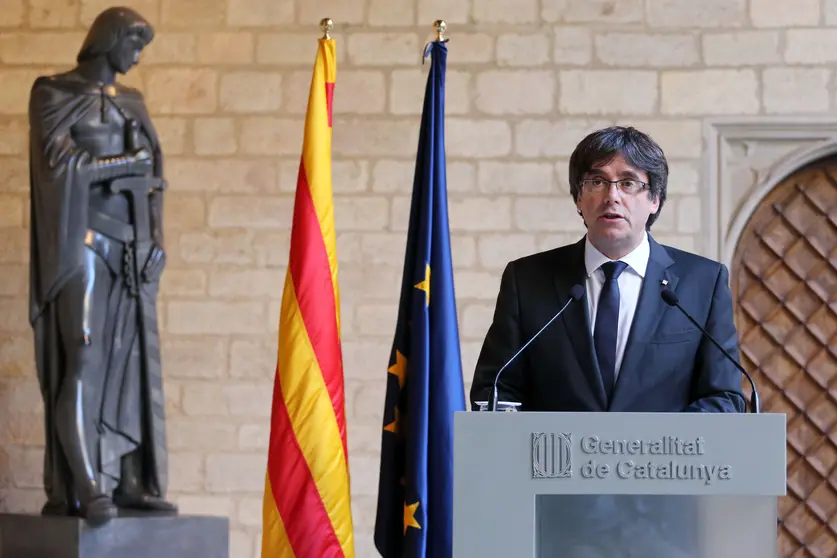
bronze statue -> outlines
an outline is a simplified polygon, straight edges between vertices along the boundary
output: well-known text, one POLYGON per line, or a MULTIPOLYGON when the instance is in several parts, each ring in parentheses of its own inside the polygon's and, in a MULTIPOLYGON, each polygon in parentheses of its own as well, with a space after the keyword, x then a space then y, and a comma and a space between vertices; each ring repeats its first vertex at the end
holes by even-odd
POLYGON ((118 508, 176 513, 176 507, 164 499, 167 483, 167 454, 156 304, 159 282, 165 263, 162 216, 163 176, 161 147, 139 91, 116 83, 116 74, 125 74, 138 62, 140 53, 154 37, 153 27, 136 12, 123 6, 105 10, 95 19, 79 52, 74 70, 35 79, 29 104, 31 191, 30 321, 34 331, 36 363, 45 409, 46 444, 43 485, 48 499, 41 513, 80 516, 97 525, 118 515, 118 508))

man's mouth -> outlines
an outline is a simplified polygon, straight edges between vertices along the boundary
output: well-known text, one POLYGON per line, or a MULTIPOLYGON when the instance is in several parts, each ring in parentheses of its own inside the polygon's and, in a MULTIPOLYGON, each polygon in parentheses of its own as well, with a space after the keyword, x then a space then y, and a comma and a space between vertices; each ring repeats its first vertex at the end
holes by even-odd
POLYGON ((620 214, 611 212, 607 212, 600 215, 599 219, 608 222, 614 222, 624 219, 620 214))

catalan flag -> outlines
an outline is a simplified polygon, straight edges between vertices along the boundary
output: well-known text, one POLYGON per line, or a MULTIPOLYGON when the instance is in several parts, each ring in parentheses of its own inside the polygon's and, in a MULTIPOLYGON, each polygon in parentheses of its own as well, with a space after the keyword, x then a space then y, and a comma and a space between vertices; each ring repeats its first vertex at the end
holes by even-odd
POLYGON ((420 131, 397 322, 387 371, 377 511, 374 539, 379 553, 385 558, 443 558, 452 556, 453 432, 454 412, 465 410, 465 402, 454 288, 448 217, 444 131, 444 100, 447 47, 443 41, 434 41, 427 48, 432 60, 427 81, 420 131))
POLYGON ((353 526, 351 512, 340 324, 339 295, 331 178, 332 104, 336 73, 335 42, 330 38, 321 38, 319 44, 310 89, 291 231, 289 264, 282 298, 263 512, 262 558, 354 557, 353 526))

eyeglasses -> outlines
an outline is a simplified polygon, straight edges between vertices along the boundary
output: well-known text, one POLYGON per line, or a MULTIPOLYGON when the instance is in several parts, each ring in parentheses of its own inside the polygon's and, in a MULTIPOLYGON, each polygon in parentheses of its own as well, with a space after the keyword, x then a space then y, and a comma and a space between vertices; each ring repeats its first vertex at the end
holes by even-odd
POLYGON ((615 184, 620 191, 626 194, 633 195, 649 187, 649 184, 638 180, 626 179, 614 181, 610 181, 600 178, 586 179, 581 181, 581 185, 584 190, 590 193, 601 193, 609 190, 611 184, 615 184))

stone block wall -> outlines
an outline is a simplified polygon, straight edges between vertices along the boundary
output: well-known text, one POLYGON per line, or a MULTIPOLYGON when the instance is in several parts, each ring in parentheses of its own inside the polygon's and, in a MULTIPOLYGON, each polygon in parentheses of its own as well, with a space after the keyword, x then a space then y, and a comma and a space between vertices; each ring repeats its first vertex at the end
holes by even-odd
MULTIPOLYGON (((654 135, 671 159, 670 199, 653 231, 658 240, 707 254, 706 225, 714 209, 707 203, 704 122, 713 117, 834 114, 837 52, 837 0, 174 0, 127 1, 153 22, 158 36, 125 82, 143 89, 164 144, 170 190, 167 205, 168 264, 160 303, 173 495, 184 512, 231 516, 232 557, 258 557, 263 483, 277 327, 308 85, 322 16, 334 18, 339 63, 334 108, 334 179, 354 513, 359 558, 376 556, 372 544, 384 382, 394 323, 426 66, 421 65, 421 46, 432 37, 431 21, 441 17, 449 23, 447 135, 450 212, 465 377, 468 382, 489 321, 502 269, 508 259, 577 239, 584 229, 568 194, 566 162, 577 141, 590 130, 612 123, 632 124, 654 135)), ((28 233, 27 96, 35 76, 71 67, 87 26, 108 3, 101 0, 0 0, 0 510, 36 511, 41 504, 42 416, 27 316, 28 233)))

